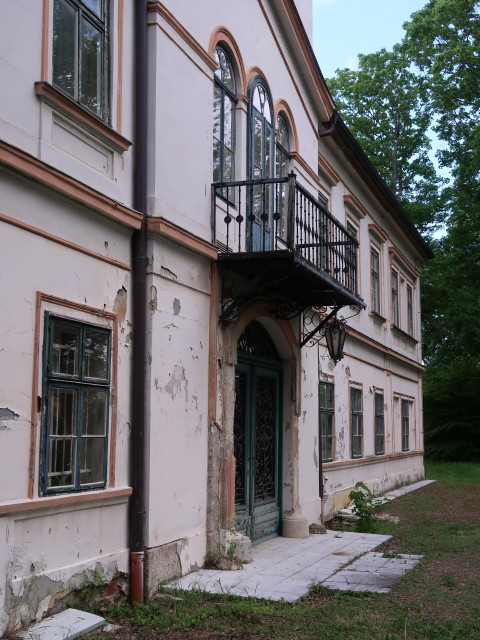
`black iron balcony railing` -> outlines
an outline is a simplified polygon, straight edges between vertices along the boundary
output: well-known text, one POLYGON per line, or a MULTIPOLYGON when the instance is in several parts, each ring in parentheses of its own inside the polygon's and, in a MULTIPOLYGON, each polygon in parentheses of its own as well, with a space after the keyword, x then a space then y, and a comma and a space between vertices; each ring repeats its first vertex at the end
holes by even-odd
POLYGON ((357 259, 358 241, 342 224, 337 221, 321 203, 296 181, 296 177, 293 173, 283 178, 216 183, 212 185, 212 221, 213 241, 220 250, 220 255, 240 253, 255 254, 259 252, 281 252, 294 253, 295 261, 302 263, 328 279, 334 281, 355 295, 357 294, 357 259))

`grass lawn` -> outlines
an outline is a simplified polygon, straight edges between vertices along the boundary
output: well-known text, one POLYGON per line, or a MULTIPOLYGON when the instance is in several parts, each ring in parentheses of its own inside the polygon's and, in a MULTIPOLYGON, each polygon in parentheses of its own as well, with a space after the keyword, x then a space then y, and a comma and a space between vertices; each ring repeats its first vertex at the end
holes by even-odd
POLYGON ((381 511, 400 517, 398 524, 388 520, 377 520, 375 532, 390 534, 395 537, 383 548, 386 553, 424 554, 424 560, 395 584, 389 594, 364 594, 332 591, 313 586, 309 597, 295 605, 200 593, 178 593, 173 597, 167 594, 155 602, 134 608, 124 606, 108 612, 107 616, 112 623, 120 625, 120 629, 104 637, 112 639, 213 640, 219 638, 250 640, 273 638, 279 640, 480 640, 480 465, 427 465, 427 477, 437 482, 385 505, 381 511))

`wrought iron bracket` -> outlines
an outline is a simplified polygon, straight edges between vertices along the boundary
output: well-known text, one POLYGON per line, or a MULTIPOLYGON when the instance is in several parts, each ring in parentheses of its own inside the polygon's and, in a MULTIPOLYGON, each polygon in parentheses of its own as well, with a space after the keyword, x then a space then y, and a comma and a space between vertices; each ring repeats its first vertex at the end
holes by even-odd
POLYGON ((344 305, 338 305, 332 308, 334 309, 320 321, 318 325, 305 336, 300 342, 300 348, 303 348, 309 342, 317 335, 321 333, 326 327, 330 320, 335 317, 338 312, 344 305))
POLYGON ((310 308, 309 306, 297 304, 297 303, 286 300, 278 300, 276 304, 275 310, 275 314, 276 318, 288 320, 292 319, 298 316, 303 312, 310 308))

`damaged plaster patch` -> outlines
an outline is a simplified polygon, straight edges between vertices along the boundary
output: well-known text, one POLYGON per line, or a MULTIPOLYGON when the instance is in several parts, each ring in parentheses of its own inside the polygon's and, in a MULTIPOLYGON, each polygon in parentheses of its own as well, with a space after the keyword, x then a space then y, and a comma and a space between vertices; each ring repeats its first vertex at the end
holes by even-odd
POLYGON ((113 307, 113 311, 117 316, 120 325, 124 322, 127 310, 127 292, 126 288, 122 286, 117 292, 113 307))
POLYGON ((181 308, 180 300, 176 298, 173 301, 173 311, 175 316, 178 316, 180 312, 181 308))
POLYGON ((315 468, 318 469, 318 458, 316 450, 318 440, 316 436, 314 439, 313 457, 315 468))
POLYGON ((8 408, 0 408, 0 420, 15 420, 19 418, 19 415, 14 412, 8 408))
POLYGON ((174 399, 180 392, 182 388, 182 383, 184 386, 185 396, 185 400, 189 399, 188 398, 188 381, 186 380, 184 368, 179 366, 180 365, 175 365, 173 371, 170 375, 170 380, 164 388, 167 393, 174 399))
POLYGON ((150 299, 149 304, 150 308, 152 311, 156 311, 158 306, 157 288, 153 285, 152 285, 150 289, 150 299))
POLYGON ((169 269, 163 266, 161 266, 160 271, 160 275, 162 275, 162 276, 173 280, 177 280, 178 278, 176 274, 169 269))

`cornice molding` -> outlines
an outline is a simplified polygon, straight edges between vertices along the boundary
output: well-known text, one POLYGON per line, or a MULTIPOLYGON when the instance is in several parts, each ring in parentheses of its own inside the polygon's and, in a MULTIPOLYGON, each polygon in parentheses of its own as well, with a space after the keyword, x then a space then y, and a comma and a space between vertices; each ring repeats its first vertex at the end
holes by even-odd
POLYGON ((149 233, 155 233, 167 238, 190 249, 196 253, 201 255, 211 260, 217 261, 218 251, 217 247, 185 230, 171 222, 161 217, 147 217, 147 229, 149 233))
POLYGON ((0 140, 0 165, 16 171, 27 178, 37 182, 72 200, 130 228, 139 229, 141 225, 142 215, 110 198, 75 179, 44 163, 25 152, 0 140))
POLYGON ((147 5, 149 13, 156 13, 167 22, 190 47, 213 71, 217 69, 217 64, 215 60, 190 33, 160 1, 156 0, 150 0, 147 5))
POLYGON ((95 492, 87 492, 60 496, 27 500, 15 501, 0 504, 0 515, 10 514, 57 507, 61 507, 65 505, 87 503, 92 503, 98 501, 112 500, 120 498, 128 498, 132 493, 132 488, 120 488, 122 489, 106 490, 95 492))
POLYGON ((368 227, 369 233, 382 243, 386 243, 389 239, 388 233, 384 230, 376 223, 369 223, 368 227))
POLYGON ((89 256, 106 263, 127 271, 131 271, 131 266, 128 264, 98 253, 83 246, 77 244, 33 226, 22 221, 0 213, 0 221, 1 221, 39 236, 61 245, 89 256))
POLYGON ((385 461, 419 456, 423 456, 424 452, 423 450, 415 450, 417 451, 399 452, 375 456, 371 456, 346 460, 330 462, 323 462, 322 467, 325 469, 329 469, 342 468, 359 465, 373 464, 385 462, 385 461))
POLYGON ((344 195, 344 204, 350 208, 352 212, 358 216, 361 219, 365 218, 368 214, 367 210, 356 197, 352 194, 344 195))
POLYGON ((335 106, 332 98, 328 90, 311 45, 306 34, 294 4, 291 0, 280 0, 300 46, 303 57, 311 76, 328 119, 332 116, 335 106))
POLYGON ((323 156, 320 152, 318 155, 318 165, 319 173, 322 173, 331 185, 335 186, 341 182, 341 179, 339 175, 333 168, 330 164, 323 156))
POLYGON ((409 261, 397 247, 392 246, 388 248, 389 253, 389 257, 390 265, 393 265, 394 260, 407 272, 414 278, 420 277, 420 273, 418 269, 409 261))

